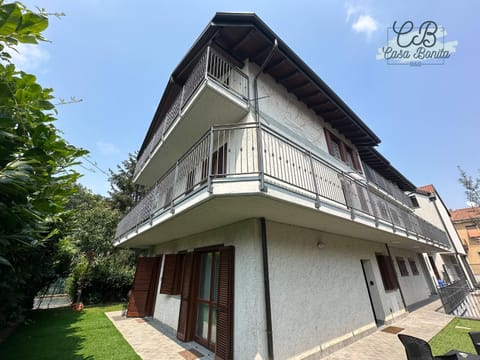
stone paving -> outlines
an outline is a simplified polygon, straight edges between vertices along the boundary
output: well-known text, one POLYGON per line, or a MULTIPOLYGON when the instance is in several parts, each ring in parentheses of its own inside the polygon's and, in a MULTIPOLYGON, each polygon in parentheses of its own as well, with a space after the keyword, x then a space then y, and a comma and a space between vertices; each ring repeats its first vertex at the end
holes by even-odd
MULTIPOLYGON (((359 340, 344 348, 339 350, 328 356, 322 358, 322 360, 344 360, 348 359, 363 360, 406 360, 404 347, 398 339, 397 335, 381 331, 385 326, 380 328, 374 333, 359 340)), ((414 336, 428 341, 452 320, 453 316, 444 313, 439 299, 410 313, 405 317, 387 326, 392 326, 404 328, 400 333, 414 336)))
MULTIPOLYGON (((153 319, 125 318, 121 316, 121 311, 105 313, 143 360, 192 360, 200 358, 204 360, 214 360, 214 355, 206 349, 194 342, 185 343, 178 341, 169 329, 165 328, 157 321, 153 319)), ((396 335, 381 331, 385 326, 380 328, 375 332, 353 343, 348 346, 322 358, 322 360, 345 360, 349 359, 358 360, 406 360, 406 355, 403 347, 396 335)), ((437 300, 410 313, 406 316, 389 325, 404 328, 401 333, 418 337, 428 341, 445 326, 446 326, 453 317, 442 312, 440 300, 437 300)))
POLYGON ((114 311, 106 314, 126 340, 143 360, 192 360, 201 358, 203 360, 214 360, 214 354, 195 342, 181 342, 172 335, 169 330, 163 327, 160 322, 151 318, 126 318, 121 316, 121 311, 114 311))

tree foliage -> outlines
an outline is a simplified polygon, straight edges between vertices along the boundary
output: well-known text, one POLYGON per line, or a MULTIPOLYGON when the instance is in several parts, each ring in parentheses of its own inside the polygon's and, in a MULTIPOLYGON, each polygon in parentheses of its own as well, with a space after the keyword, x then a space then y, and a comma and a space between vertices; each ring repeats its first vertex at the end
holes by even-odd
POLYGON ((109 191, 110 199, 114 208, 118 209, 123 214, 133 207, 136 202, 140 199, 143 194, 143 189, 133 182, 135 168, 137 163, 136 154, 128 153, 128 159, 124 160, 121 164, 117 165, 117 173, 110 169, 109 168, 110 175, 109 179, 111 186, 111 190, 109 191))
POLYGON ((458 167, 460 174, 459 181, 465 189, 465 194, 467 198, 468 203, 473 206, 480 206, 480 177, 474 178, 466 173, 461 167, 458 167))
POLYGON ((56 113, 51 89, 42 87, 37 81, 35 76, 16 69, 14 64, 9 63, 10 57, 9 53, 18 43, 35 43, 44 40, 41 33, 48 25, 48 18, 42 14, 35 14, 19 3, 5 4, 0 0, 0 58, 4 61, 0 63, 0 328, 8 321, 15 321, 25 308, 31 308, 33 297, 44 285, 54 279, 60 270, 65 270, 65 255, 60 249, 62 236, 68 230, 64 220, 64 207, 70 196, 76 191, 73 185, 80 175, 71 168, 86 151, 68 144, 60 135, 54 124, 56 113))
POLYGON ((77 293, 81 291, 81 299, 86 303, 91 303, 111 301, 118 301, 124 299, 132 282, 133 275, 134 253, 128 250, 117 249, 113 245, 116 226, 121 216, 120 211, 112 207, 112 202, 101 196, 92 193, 82 186, 78 186, 78 192, 70 198, 69 206, 72 210, 72 215, 70 219, 73 229, 68 241, 74 248, 75 255, 70 276, 67 282, 67 288, 72 300, 77 301, 77 293))

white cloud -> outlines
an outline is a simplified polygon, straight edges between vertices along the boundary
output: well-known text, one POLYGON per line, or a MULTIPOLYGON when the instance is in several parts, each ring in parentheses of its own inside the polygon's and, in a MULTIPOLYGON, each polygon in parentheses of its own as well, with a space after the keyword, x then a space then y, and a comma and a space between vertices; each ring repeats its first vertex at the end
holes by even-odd
POLYGON ((357 20, 352 24, 352 28, 357 32, 364 32, 368 34, 370 34, 378 29, 378 24, 377 22, 374 18, 369 15, 360 15, 357 20))
POLYGON ((97 147, 102 154, 106 155, 110 155, 119 153, 119 149, 112 143, 100 141, 97 141, 96 144, 97 147))
POLYGON ((17 52, 13 50, 8 50, 8 51, 12 57, 11 62, 19 69, 29 72, 31 72, 38 69, 47 63, 50 58, 49 52, 40 46, 42 45, 28 44, 20 44, 16 46, 17 52))

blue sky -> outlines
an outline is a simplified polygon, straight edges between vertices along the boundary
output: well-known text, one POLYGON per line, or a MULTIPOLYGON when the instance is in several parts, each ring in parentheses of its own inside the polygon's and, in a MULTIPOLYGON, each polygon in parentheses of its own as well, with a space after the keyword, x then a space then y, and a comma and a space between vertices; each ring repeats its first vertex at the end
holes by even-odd
MULTIPOLYGON (((256 12, 364 121, 382 140, 379 150, 399 170, 417 186, 433 183, 450 209, 466 207, 465 195, 458 181, 457 164, 475 176, 480 165, 478 159, 480 72, 478 66, 480 54, 479 24, 480 2, 472 1, 451 2, 427 1, 297 1, 293 2, 265 1, 167 1, 75 0, 24 1, 27 6, 39 6, 50 12, 63 12, 67 15, 59 19, 52 17, 46 35, 51 42, 36 48, 22 48, 17 61, 22 68, 37 75, 42 86, 55 88, 56 97, 68 99, 71 95, 84 101, 76 104, 60 106, 57 125, 68 141, 91 152, 90 159, 102 169, 112 169, 140 146, 171 72, 217 11, 249 11, 256 12), (387 30, 396 21, 401 23, 409 19, 417 25, 426 20, 432 20, 445 27, 448 35, 445 40, 458 42, 456 52, 441 66, 392 66, 376 59, 377 49, 385 45, 387 30)), ((95 192, 106 194, 109 188, 107 176, 86 162, 81 182, 95 192)))

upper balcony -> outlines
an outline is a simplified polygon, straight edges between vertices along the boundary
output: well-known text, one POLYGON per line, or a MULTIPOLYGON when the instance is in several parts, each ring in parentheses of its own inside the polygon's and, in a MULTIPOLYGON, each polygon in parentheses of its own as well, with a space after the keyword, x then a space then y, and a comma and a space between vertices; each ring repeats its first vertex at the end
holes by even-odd
POLYGON ((149 137, 147 145, 139 155, 134 175, 134 182, 150 187, 158 178, 158 174, 164 172, 208 129, 220 120, 226 124, 238 122, 249 112, 249 81, 247 75, 221 55, 213 47, 207 47, 196 59, 190 68, 188 76, 182 87, 177 87, 173 102, 163 113, 160 121, 149 137))
POLYGON ((368 184, 382 190, 391 196, 398 201, 407 206, 411 208, 412 204, 410 199, 397 185, 390 181, 386 179, 376 171, 369 166, 364 162, 363 167, 365 172, 365 176, 368 182, 368 184))
POLYGON ((417 252, 447 250, 451 247, 446 233, 415 215, 411 209, 351 174, 343 171, 317 154, 310 152, 267 126, 253 123, 251 124, 213 126, 159 178, 141 201, 122 219, 117 228, 116 245, 135 247, 146 246, 201 232, 230 223, 253 217, 266 217, 272 220, 352 237, 381 242, 412 249, 417 252))

